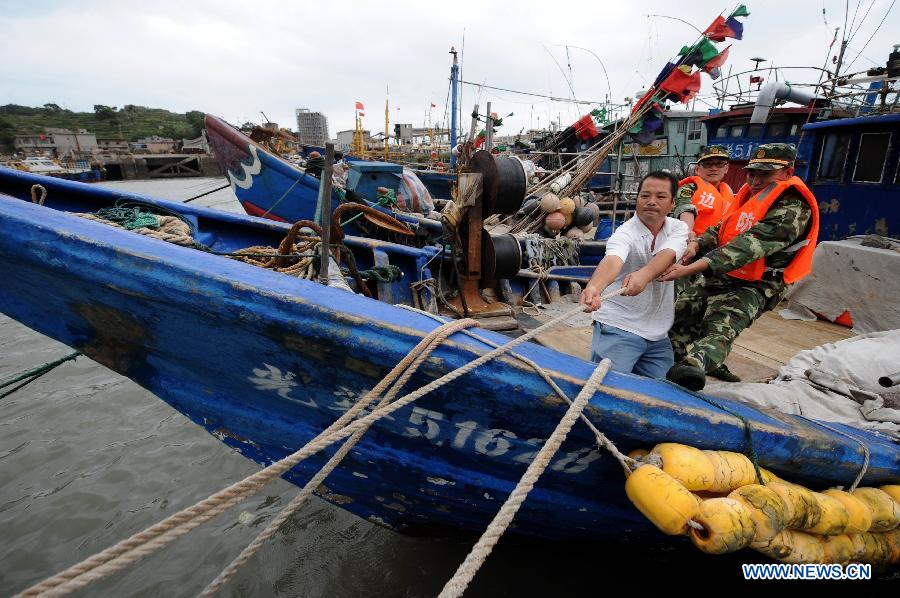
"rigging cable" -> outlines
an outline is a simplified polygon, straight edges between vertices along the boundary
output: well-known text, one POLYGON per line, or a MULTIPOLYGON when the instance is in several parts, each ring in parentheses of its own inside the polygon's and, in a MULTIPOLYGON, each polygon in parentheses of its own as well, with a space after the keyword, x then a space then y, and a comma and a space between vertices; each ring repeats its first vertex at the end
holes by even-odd
POLYGON ((897 0, 892 0, 892 1, 879 24, 873 32, 855 58, 846 66, 847 71, 858 59, 880 29, 883 24, 890 13, 893 7, 897 0))

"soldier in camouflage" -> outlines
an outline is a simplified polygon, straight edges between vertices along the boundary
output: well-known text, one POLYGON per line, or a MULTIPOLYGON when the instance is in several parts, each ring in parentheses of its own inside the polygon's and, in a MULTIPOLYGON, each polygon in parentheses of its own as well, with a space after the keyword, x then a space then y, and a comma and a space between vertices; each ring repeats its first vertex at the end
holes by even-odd
MULTIPOLYGON (((730 154, 727 147, 720 145, 701 146, 694 175, 681 179, 676 196, 676 206, 673 212, 673 217, 682 220, 691 228, 690 240, 694 240, 711 226, 718 224, 734 202, 734 195, 730 187, 724 181, 729 169, 730 154)), ((730 372, 724 363, 709 374, 726 381, 740 381, 739 377, 730 372)), ((676 298, 693 282, 695 277, 676 279, 675 284, 676 298)))
POLYGON ((729 169, 730 154, 724 145, 711 145, 700 148, 694 176, 688 177, 680 181, 676 196, 676 203, 672 216, 685 222, 692 230, 691 235, 692 239, 704 232, 707 227, 717 223, 708 218, 699 219, 698 203, 704 211, 704 216, 708 215, 714 216, 713 220, 718 221, 734 200, 731 190, 724 181, 729 169), (716 189, 711 190, 708 198, 698 197, 699 183, 704 183, 716 189), (702 228, 694 225, 701 224, 702 228))
POLYGON ((675 264, 659 280, 666 281, 703 273, 688 285, 677 298, 675 306, 675 322, 670 332, 676 362, 666 376, 671 380, 693 390, 701 390, 705 384, 706 374, 716 372, 723 363, 736 337, 763 313, 774 308, 783 297, 787 289, 784 272, 798 254, 808 236, 817 234, 818 208, 803 196, 813 197, 801 180, 793 176, 793 163, 797 151, 791 144, 767 144, 760 147, 747 167, 748 183, 741 191, 729 215, 688 245, 685 262, 695 255, 702 256, 689 265, 675 264), (776 188, 780 190, 774 201, 759 218, 742 212, 750 202, 761 203, 767 192, 776 188), (756 280, 739 277, 741 270, 758 262, 760 273, 756 280), (735 227, 738 234, 727 240, 726 226, 735 227), (784 189, 779 183, 789 181, 791 185, 784 189))

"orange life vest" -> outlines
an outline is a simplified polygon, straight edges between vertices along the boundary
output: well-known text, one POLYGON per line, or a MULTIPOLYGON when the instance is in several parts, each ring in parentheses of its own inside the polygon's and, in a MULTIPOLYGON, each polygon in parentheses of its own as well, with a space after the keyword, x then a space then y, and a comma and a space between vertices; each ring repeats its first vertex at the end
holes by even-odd
MULTIPOLYGON (((810 207, 812 216, 805 238, 783 251, 794 252, 794 256, 783 272, 784 282, 791 284, 811 273, 813 255, 817 240, 819 228, 819 212, 817 202, 813 194, 799 177, 793 176, 789 180, 771 183, 758 193, 750 197, 749 185, 745 184, 738 193, 734 205, 722 222, 719 232, 719 247, 723 246, 739 235, 747 231, 764 218, 772 204, 787 190, 792 188, 799 192, 810 207)), ((764 257, 730 272, 729 276, 750 281, 760 280, 766 269, 764 257)))
POLYGON ((692 203, 696 208, 698 212, 694 222, 693 233, 698 236, 705 232, 707 228, 718 224, 734 202, 735 198, 730 187, 723 181, 714 186, 698 176, 690 176, 679 181, 679 187, 689 183, 695 184, 697 188, 692 197, 692 203))

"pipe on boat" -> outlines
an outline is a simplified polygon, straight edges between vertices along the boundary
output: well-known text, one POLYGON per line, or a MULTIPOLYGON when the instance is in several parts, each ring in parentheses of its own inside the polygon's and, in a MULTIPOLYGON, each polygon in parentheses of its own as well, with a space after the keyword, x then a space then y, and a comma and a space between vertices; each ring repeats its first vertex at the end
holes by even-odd
POLYGON ((769 113, 774 106, 777 100, 784 100, 803 105, 806 105, 815 99, 822 99, 821 97, 807 91, 793 87, 788 83, 781 81, 773 81, 765 84, 758 93, 755 106, 750 120, 750 124, 764 124, 767 120, 769 113))

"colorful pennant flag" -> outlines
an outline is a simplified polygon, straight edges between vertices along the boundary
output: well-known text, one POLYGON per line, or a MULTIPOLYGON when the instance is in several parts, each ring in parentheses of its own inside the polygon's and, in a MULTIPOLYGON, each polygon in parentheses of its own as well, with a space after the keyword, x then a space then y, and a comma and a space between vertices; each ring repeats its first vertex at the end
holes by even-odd
POLYGON ((695 65, 700 69, 708 62, 718 56, 718 51, 712 42, 705 37, 701 37, 700 41, 691 47, 684 46, 678 54, 684 57, 681 61, 681 65, 695 65))
POLYGON ((701 85, 700 75, 699 71, 687 75, 683 67, 672 70, 674 71, 660 84, 659 88, 676 96, 677 100, 683 103, 687 103, 691 99, 699 92, 701 85))
POLYGON ((359 110, 364 110, 364 106, 362 102, 356 101, 355 104, 356 109, 359 110))
POLYGON ((738 6, 738 8, 730 15, 731 17, 746 16, 751 15, 746 6, 742 4, 738 6))
POLYGON ((716 69, 724 65, 727 60, 731 46, 730 44, 716 56, 710 59, 703 65, 702 70, 710 74, 713 69, 716 69))
POLYGON ((704 35, 714 42, 722 42, 728 37, 734 37, 734 31, 727 25, 724 17, 718 16, 708 28, 704 31, 704 35))
POLYGON ((729 17, 726 21, 727 27, 734 33, 727 36, 741 41, 743 33, 743 24, 739 21, 733 17, 729 17))

